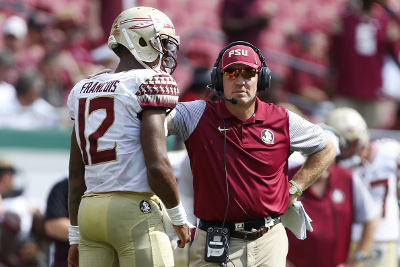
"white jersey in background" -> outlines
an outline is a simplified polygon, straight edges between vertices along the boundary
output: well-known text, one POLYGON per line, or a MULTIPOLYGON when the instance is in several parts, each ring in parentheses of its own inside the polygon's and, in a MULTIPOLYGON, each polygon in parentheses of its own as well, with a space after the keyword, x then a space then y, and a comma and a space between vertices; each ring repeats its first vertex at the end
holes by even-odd
POLYGON ((140 119, 137 115, 146 107, 153 107, 174 108, 178 100, 178 89, 175 81, 168 73, 149 69, 141 69, 117 73, 103 73, 81 81, 73 87, 68 99, 68 104, 70 116, 75 122, 75 128, 77 141, 80 148, 85 166, 85 181, 88 190, 84 193, 119 191, 152 192, 148 183, 147 174, 142 148, 140 142, 140 119))
MULTIPOLYGON (((358 173, 362 179, 370 188, 371 195, 377 204, 380 210, 380 222, 375 233, 374 240, 376 242, 388 242, 393 241, 397 242, 399 238, 400 223, 399 220, 399 211, 397 193, 397 185, 399 166, 400 145, 398 141, 389 139, 380 139, 370 143, 371 153, 371 158, 368 163, 363 165, 362 167, 354 168, 354 171, 358 173)), ((352 230, 352 240, 357 241, 361 239, 362 227, 355 223, 352 230)))

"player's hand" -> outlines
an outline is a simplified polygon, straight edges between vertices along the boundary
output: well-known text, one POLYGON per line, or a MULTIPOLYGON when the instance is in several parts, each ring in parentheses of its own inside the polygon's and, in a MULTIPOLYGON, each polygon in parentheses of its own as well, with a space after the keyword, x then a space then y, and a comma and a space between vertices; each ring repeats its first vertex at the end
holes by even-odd
POLYGON ((78 245, 71 245, 69 249, 68 256, 68 267, 79 267, 79 256, 78 245))
POLYGON ((180 240, 178 240, 178 247, 180 248, 184 248, 187 242, 188 244, 191 240, 191 236, 189 228, 187 224, 185 224, 180 226, 174 225, 173 226, 180 240))

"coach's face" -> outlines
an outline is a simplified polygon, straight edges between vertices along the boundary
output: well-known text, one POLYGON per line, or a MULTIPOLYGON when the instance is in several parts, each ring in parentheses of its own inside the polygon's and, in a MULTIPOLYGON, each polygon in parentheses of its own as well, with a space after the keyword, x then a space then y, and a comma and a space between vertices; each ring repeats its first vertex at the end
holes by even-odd
POLYGON ((244 104, 249 103, 255 100, 257 89, 257 83, 258 77, 257 70, 246 65, 242 64, 233 64, 223 71, 223 81, 224 93, 227 98, 238 98, 238 104, 244 104))

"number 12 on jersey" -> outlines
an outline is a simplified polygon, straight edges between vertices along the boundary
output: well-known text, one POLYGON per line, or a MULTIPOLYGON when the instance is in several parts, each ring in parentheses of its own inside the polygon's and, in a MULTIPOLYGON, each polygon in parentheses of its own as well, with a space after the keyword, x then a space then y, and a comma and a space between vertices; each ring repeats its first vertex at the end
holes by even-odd
POLYGON ((92 99, 84 98, 79 98, 78 119, 78 123, 79 129, 78 133, 79 137, 83 160, 86 165, 94 165, 117 160, 116 151, 116 143, 113 148, 102 150, 98 150, 99 141, 106 133, 113 124, 115 119, 114 104, 114 97, 107 97, 103 96, 92 99), (103 109, 106 112, 106 116, 97 129, 91 133, 87 133, 87 138, 84 133, 88 131, 86 128, 87 120, 92 113, 103 109), (86 107, 88 108, 88 112, 85 111, 86 107), (88 162, 90 158, 91 163, 88 162), (87 149, 87 143, 89 144, 87 149), (88 114, 86 118, 86 113, 88 114))

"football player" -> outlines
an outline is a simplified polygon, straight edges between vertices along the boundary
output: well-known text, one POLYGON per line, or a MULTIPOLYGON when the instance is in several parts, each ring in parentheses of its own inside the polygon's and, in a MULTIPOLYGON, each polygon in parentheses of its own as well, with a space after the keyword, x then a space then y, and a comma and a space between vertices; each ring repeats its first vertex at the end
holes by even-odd
POLYGON ((339 159, 339 163, 344 166, 350 168, 360 176, 370 189, 372 196, 380 208, 380 222, 374 236, 374 244, 368 258, 363 251, 356 251, 355 245, 361 238, 362 226, 358 224, 353 224, 352 235, 354 258, 366 260, 364 266, 397 266, 397 243, 399 239, 399 233, 400 227, 397 188, 399 178, 400 150, 400 143, 396 140, 387 138, 383 138, 371 141, 367 125, 363 117, 356 110, 346 107, 335 109, 327 118, 326 124, 332 126, 345 141, 340 147, 341 155, 339 159))
POLYGON ((107 46, 121 59, 115 72, 104 71, 83 80, 76 84, 69 95, 68 104, 70 117, 75 121, 71 139, 71 145, 69 175, 69 214, 71 222, 69 237, 71 246, 68 261, 71 266, 173 266, 174 262, 171 244, 163 226, 160 198, 165 206, 178 237, 178 246, 183 248, 190 238, 186 214, 180 201, 176 182, 171 165, 168 160, 164 126, 164 121, 167 111, 174 108, 177 103, 179 92, 176 82, 170 75, 177 66, 177 52, 179 48, 179 37, 175 35, 175 29, 170 19, 159 10, 148 7, 134 7, 124 11, 114 20, 107 46), (78 261, 78 243, 79 245, 79 264, 78 261))

